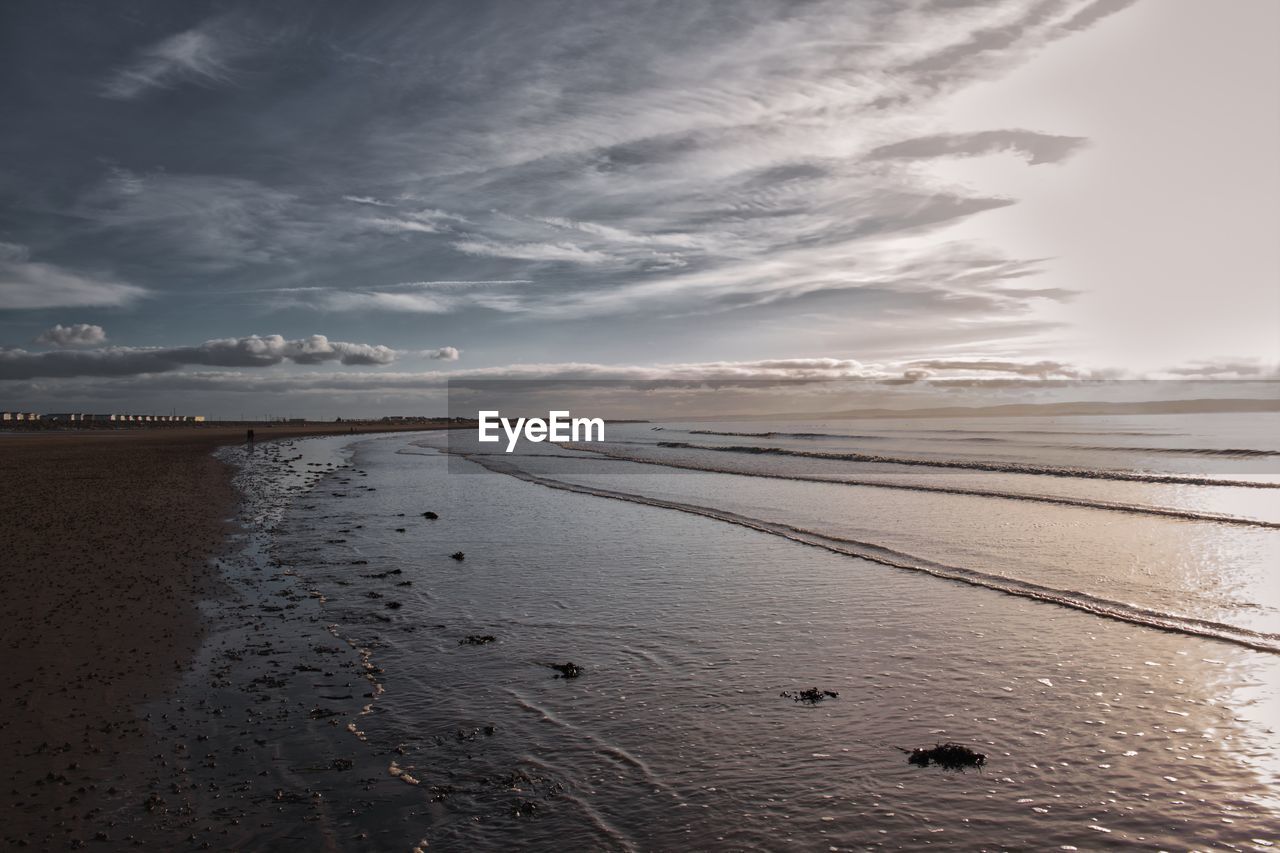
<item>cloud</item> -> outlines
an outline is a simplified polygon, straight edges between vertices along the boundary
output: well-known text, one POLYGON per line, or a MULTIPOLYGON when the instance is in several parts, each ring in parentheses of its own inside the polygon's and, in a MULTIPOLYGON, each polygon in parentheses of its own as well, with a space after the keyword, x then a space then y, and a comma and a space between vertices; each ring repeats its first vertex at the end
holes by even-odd
POLYGON ((1082 375, 1077 368, 1062 362, 1047 360, 1027 362, 990 360, 933 359, 910 362, 909 367, 931 371, 959 371, 983 373, 994 372, 1021 376, 1077 378, 1082 375))
POLYGON ((112 166, 99 182, 82 194, 71 213, 113 242, 113 251, 127 255, 144 251, 150 269, 160 265, 182 272, 221 273, 250 266, 292 266, 302 260, 341 257, 362 251, 366 260, 381 257, 368 253, 398 237, 449 233, 466 220, 463 216, 434 208, 391 209, 391 205, 360 203, 360 215, 352 215, 352 206, 302 191, 292 191, 241 176, 172 173, 161 170, 140 172, 112 166))
POLYGON ((278 335, 260 336, 252 335, 247 337, 211 340, 197 347, 177 348, 157 351, 179 363, 224 366, 264 366, 278 364, 285 360, 300 364, 315 364, 327 361, 338 361, 347 365, 385 365, 395 360, 395 351, 385 346, 330 341, 322 334, 296 340, 287 340, 278 335))
POLYGON ((396 205, 368 196, 361 196, 345 195, 341 197, 347 201, 359 204, 380 207, 393 207, 396 205))
POLYGON ((179 272, 220 273, 252 265, 290 264, 303 255, 318 258, 345 251, 357 244, 353 237, 372 230, 344 212, 345 207, 326 207, 290 191, 238 176, 170 173, 165 171, 141 173, 116 167, 83 195, 71 212, 100 234, 112 240, 113 251, 126 256, 145 254, 148 265, 179 272))
POLYGON ((362 224, 371 229, 388 233, 395 233, 412 232, 433 234, 440 233, 441 229, 433 223, 411 220, 382 217, 362 219, 362 224))
POLYGON ((76 346, 95 346, 106 342, 106 335, 104 330, 101 326, 81 323, 65 326, 58 324, 37 336, 36 343, 59 347, 76 346))
MULTIPOLYGON (((166 296, 147 303, 147 321, 196 328, 210 315, 285 313, 289 328, 318 312, 408 312, 431 324, 437 315, 464 314, 470 348, 489 338, 515 346, 542 335, 535 325, 600 317, 600 332, 583 336, 591 358, 608 361, 612 344, 643 325, 673 361, 689 350, 677 337, 696 330, 698 351, 743 356, 733 314, 761 337, 760 354, 787 352, 802 335, 811 352, 846 352, 851 335, 864 355, 902 351, 926 332, 953 346, 1039 336, 1060 313, 1049 302, 1069 294, 1025 282, 1046 264, 956 245, 957 223, 1018 202, 957 185, 941 187, 914 159, 1008 151, 1038 163, 1064 159, 1082 140, 1011 128, 949 135, 941 95, 995 77, 1054 39, 1088 26, 1119 5, 1078 0, 1004 0, 998 3, 792 3, 764 0, 742 15, 720 16, 705 4, 670 4, 662 16, 643 14, 642 4, 585 4, 568 18, 525 4, 494 18, 457 3, 423 12, 385 7, 358 13, 341 6, 303 17, 255 6, 256 33, 272 33, 272 63, 235 97, 210 99, 192 88, 240 83, 256 44, 247 29, 217 18, 143 49, 105 83, 103 95, 141 102, 97 110, 53 181, 30 179, 24 197, 55 208, 57 229, 46 214, 8 233, 57 257, 110 258, 118 274, 166 296), (202 312, 179 311, 189 294, 197 294, 202 312), (105 174, 84 165, 110 155, 105 174), (117 142, 104 154, 92 136, 117 142), (152 98, 183 86, 186 97, 152 98), (849 325, 837 343, 837 317, 849 325)), ((51 120, 39 140, 54 154, 64 149, 51 120)), ((124 291, 114 305, 146 292, 124 291)))
MULTIPOLYGON (((24 353, 20 350, 0 350, 0 380, 19 380, 40 377, 128 377, 146 387, 172 389, 320 393, 335 391, 411 391, 443 386, 450 380, 636 381, 641 382, 807 382, 881 378, 889 376, 882 368, 853 360, 828 358, 635 365, 608 365, 572 362, 523 364, 447 371, 278 374, 255 375, 241 371, 174 372, 180 363, 242 368, 263 367, 280 363, 255 345, 243 346, 214 346, 204 355, 192 355, 187 351, 116 348, 87 352, 24 353), (40 368, 31 364, 32 359, 42 359, 40 368), (157 373, 165 376, 140 375, 157 373)), ((447 354, 455 348, 442 347, 440 360, 451 360, 447 354)))
POLYGON ((962 134, 940 134, 909 139, 875 148, 867 155, 871 160, 920 159, 944 157, 969 157, 995 153, 1011 152, 1026 158, 1030 165, 1061 162, 1085 145, 1087 140, 1080 137, 1058 136, 1022 130, 996 130, 962 134))
POLYGON ((172 88, 184 83, 211 87, 230 83, 233 75, 230 62, 244 52, 243 44, 231 34, 224 19, 214 19, 194 28, 168 37, 142 50, 134 62, 114 72, 101 85, 100 92, 104 97, 120 100, 133 100, 153 90, 172 88))
POLYGON ((147 295, 147 289, 109 279, 74 272, 52 264, 30 261, 26 247, 16 244, 0 243, 0 310, 70 307, 110 307, 127 305, 147 295))
POLYGON ((451 346, 447 346, 433 350, 425 351, 425 355, 429 358, 434 360, 457 361, 460 356, 460 351, 456 348, 451 346))
POLYGON ((34 353, 19 349, 0 350, 0 380, 14 380, 41 377, 114 376, 165 373, 190 365, 229 367, 269 367, 288 361, 300 365, 311 365, 335 361, 348 366, 387 365, 396 359, 396 351, 386 346, 332 341, 322 334, 289 341, 279 335, 252 336, 211 340, 197 346, 165 348, 113 347, 79 351, 57 351, 34 353))
POLYGON ((1087 29, 1106 17, 1121 11, 1135 4, 1139 0, 1095 0, 1086 4, 1071 17, 1060 25, 1058 29, 1059 33, 1082 31, 1087 29))
POLYGON ((1272 380, 1280 378, 1280 363, 1268 363, 1260 359, 1248 358, 1222 358, 1220 359, 1200 360, 1172 368, 1167 369, 1163 372, 1174 377, 1193 379, 1245 379, 1272 380))
POLYGON ((605 263, 613 260, 612 256, 598 250, 588 249, 566 242, 552 243, 506 243, 480 238, 456 241, 451 244, 458 251, 468 255, 506 258, 539 262, 562 262, 591 265, 605 263))
MULTIPOLYGON (((448 232, 454 230, 450 222, 466 222, 465 218, 437 210, 403 211, 394 216, 371 217, 358 220, 360 224, 369 229, 389 233, 413 232, 431 234, 448 232)), ((359 202, 365 204, 373 203, 378 206, 390 206, 370 199, 359 202)))
MULTIPOLYGON (((1041 365, 1010 362, 995 376, 955 379, 929 377, 923 369, 888 363, 872 363, 840 358, 789 358, 736 361, 680 362, 645 365, 611 365, 588 362, 553 362, 461 369, 406 372, 317 372, 284 375, 273 371, 256 375, 239 370, 223 371, 170 372, 163 376, 132 377, 124 381, 142 383, 141 387, 175 390, 318 394, 354 392, 407 394, 467 381, 512 380, 522 382, 568 382, 635 383, 656 387, 665 383, 676 386, 757 387, 855 382, 888 385, 902 383, 904 370, 912 382, 930 381, 944 388, 948 382, 962 382, 975 387, 996 387, 1015 378, 1020 386, 1046 378, 1041 365)), ((10 376, 4 370, 6 352, 0 351, 0 378, 21 379, 26 376, 10 376)), ((241 367, 262 366, 262 362, 245 361, 221 366, 241 367)), ((102 372, 101 376, 125 376, 134 371, 121 370, 115 373, 102 372)), ((444 347, 436 352, 457 351, 450 347, 444 347)), ((51 353, 47 355, 77 355, 81 353, 51 353)))
POLYGON ((521 311, 522 300, 515 295, 487 290, 468 290, 423 288, 408 292, 397 290, 380 290, 358 291, 335 289, 319 289, 300 292, 292 296, 294 301, 332 312, 367 311, 371 310, 428 314, 444 314, 460 310, 466 307, 478 307, 505 312, 521 311))

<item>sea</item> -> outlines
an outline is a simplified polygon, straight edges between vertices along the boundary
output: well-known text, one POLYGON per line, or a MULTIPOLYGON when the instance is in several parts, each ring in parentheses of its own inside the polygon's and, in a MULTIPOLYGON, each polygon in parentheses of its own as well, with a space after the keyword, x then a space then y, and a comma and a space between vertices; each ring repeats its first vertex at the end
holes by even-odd
POLYGON ((205 604, 210 626, 205 648, 178 696, 154 707, 153 719, 180 719, 172 749, 188 749, 190 827, 228 847, 399 850, 705 850, 1028 849, 1275 850, 1280 837, 1280 414, 608 423, 603 443, 480 445, 472 430, 340 436, 273 442, 225 450, 245 497, 236 554, 220 562, 226 590, 205 604), (983 755, 983 763, 957 769, 909 762, 911 751, 954 742, 983 755))

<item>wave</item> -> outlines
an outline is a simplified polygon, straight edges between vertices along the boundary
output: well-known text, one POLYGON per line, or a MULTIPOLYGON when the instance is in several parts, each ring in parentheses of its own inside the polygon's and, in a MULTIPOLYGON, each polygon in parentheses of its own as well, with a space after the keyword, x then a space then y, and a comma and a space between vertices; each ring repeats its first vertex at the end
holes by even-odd
POLYGON ((757 455, 775 455, 835 461, 841 461, 1022 474, 1056 477, 1199 486, 1226 486, 1248 488, 1280 488, 1280 483, 1210 478, 1064 466, 1053 466, 1006 462, 990 462, 974 460, 933 460, 852 452, 829 453, 747 445, 727 445, 723 446, 664 441, 656 443, 658 447, 757 455))
POLYGON ((489 470, 549 488, 608 499, 673 510, 717 520, 777 536, 798 543, 894 568, 916 572, 1089 613, 1101 617, 1140 626, 1228 642, 1264 652, 1280 654, 1280 634, 1262 632, 1215 621, 1175 614, 1108 599, 1077 591, 1063 590, 1032 582, 936 562, 872 543, 832 536, 812 530, 750 517, 725 510, 642 495, 574 484, 538 475, 489 459, 473 461, 489 470))
MULTIPOLYGON (((572 449, 585 451, 618 461, 718 474, 859 487, 1019 501, 1178 519, 1274 529, 1280 529, 1280 522, 1173 508, 1082 498, 960 487, 897 483, 874 480, 842 479, 780 473, 737 470, 668 460, 660 460, 634 456, 574 444, 572 449)), ((573 458, 564 456, 554 456, 560 459, 573 458)))
POLYGON ((955 433, 990 434, 994 433, 1003 434, 1085 435, 1114 436, 1118 435, 1127 436, 1152 436, 1156 437, 1183 436, 1188 433, 1174 433, 1159 431, 1137 430, 1067 430, 1045 429, 989 430, 984 430, 960 428, 946 428, 944 429, 925 429, 909 430, 910 432, 929 433, 941 433, 948 434, 955 433))
POLYGON ((773 438, 827 439, 886 440, 896 437, 887 435, 849 434, 845 433, 840 434, 811 432, 780 432, 776 431, 760 432, 735 432, 708 430, 687 430, 688 435, 708 435, 732 437, 773 438))
MULTIPOLYGON (((1103 445, 1054 444, 1015 438, 977 435, 973 437, 959 438, 918 438, 914 440, 928 442, 944 441, 966 443, 997 443, 1079 451, 1106 452, 1126 452, 1138 454, 1162 454, 1238 458, 1280 457, 1280 451, 1250 448, 1203 448, 1103 445)), ((737 432, 706 430, 689 430, 686 434, 769 439, 843 440, 878 441, 895 439, 902 440, 913 440, 910 434, 880 435, 809 432, 737 432)), ((1045 434, 1080 435, 1085 433, 1049 433, 1045 434)), ((1100 435, 1119 435, 1128 433, 1092 433, 1100 435)))
POLYGON ((1046 445, 1053 447, 1063 447, 1071 450, 1113 452, 1128 452, 1138 454, 1162 454, 1241 458, 1280 457, 1280 451, 1246 448, 1201 448, 1114 446, 1096 445, 1046 445))

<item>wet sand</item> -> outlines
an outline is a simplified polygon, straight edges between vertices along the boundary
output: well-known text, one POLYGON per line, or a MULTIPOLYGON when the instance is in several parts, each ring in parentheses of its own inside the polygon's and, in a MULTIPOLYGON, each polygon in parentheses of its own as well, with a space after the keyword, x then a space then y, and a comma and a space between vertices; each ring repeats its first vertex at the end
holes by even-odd
MULTIPOLYGON (((147 790, 145 781, 167 764, 165 757, 149 749, 151 728, 134 710, 171 689, 189 665, 203 635, 196 600, 217 590, 218 574, 208 568, 231 532, 237 497, 230 467, 210 454, 218 446, 243 442, 244 428, 177 428, 160 430, 17 435, 0 438, 0 510, 5 523, 0 528, 0 628, 7 688, 0 703, 0 754, 4 754, 4 845, 57 850, 110 839, 110 814, 102 803, 147 790)), ((349 425, 256 429, 259 442, 293 436, 347 433, 349 425)))

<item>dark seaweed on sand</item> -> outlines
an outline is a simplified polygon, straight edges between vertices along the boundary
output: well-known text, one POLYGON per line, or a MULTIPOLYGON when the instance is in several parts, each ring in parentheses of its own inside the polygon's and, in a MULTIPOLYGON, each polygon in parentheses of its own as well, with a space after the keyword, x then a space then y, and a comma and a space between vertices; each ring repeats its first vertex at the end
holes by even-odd
POLYGON ((514 804, 511 810, 512 816, 517 818, 526 817, 536 817, 538 813, 538 804, 532 801, 526 800, 521 800, 514 804))
POLYGON ((925 767, 935 764, 947 770, 962 770, 973 767, 983 767, 986 762, 986 755, 965 746, 951 741, 928 748, 917 748, 909 752, 908 759, 909 764, 925 767))
POLYGON ((461 550, 450 555, 452 559, 460 562, 465 559, 465 554, 461 550))
POLYGON ((496 637, 492 635, 469 635, 459 641, 459 645, 482 645, 492 643, 496 641, 496 637))
POLYGON ((554 669, 559 673, 557 677, 561 678, 570 679, 579 677, 582 673, 582 669, 571 661, 563 664, 547 664, 548 667, 554 669))
POLYGON ((827 690, 820 690, 815 687, 804 690, 792 691, 785 691, 781 692, 780 696, 792 699, 797 702, 801 702, 809 704, 816 704, 828 698, 838 698, 838 692, 827 690))

